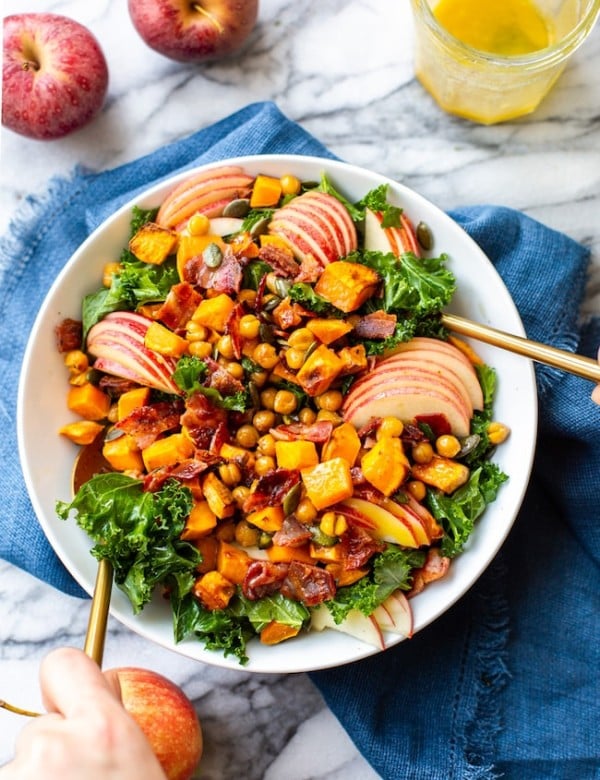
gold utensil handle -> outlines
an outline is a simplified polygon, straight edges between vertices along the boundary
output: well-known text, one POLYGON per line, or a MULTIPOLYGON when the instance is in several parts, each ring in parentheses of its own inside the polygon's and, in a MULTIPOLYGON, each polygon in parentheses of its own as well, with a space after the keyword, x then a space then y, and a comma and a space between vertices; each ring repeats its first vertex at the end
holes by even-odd
POLYGON ((106 633, 113 578, 113 567, 108 559, 103 558, 99 561, 96 580, 93 595, 84 647, 84 652, 100 666, 102 665, 105 638, 106 633))
POLYGON ((600 366, 596 360, 552 347, 548 345, 504 332, 491 327, 482 325, 452 314, 443 314, 441 320, 443 325, 453 332, 458 333, 529 358, 533 360, 568 372, 593 382, 600 383, 600 366))

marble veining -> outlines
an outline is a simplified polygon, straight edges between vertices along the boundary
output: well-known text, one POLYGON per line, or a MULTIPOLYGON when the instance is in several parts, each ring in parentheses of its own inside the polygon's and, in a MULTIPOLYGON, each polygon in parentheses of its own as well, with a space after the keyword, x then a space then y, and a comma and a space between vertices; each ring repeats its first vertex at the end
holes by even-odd
MULTIPOLYGON (((26 10, 61 12, 91 27, 107 55, 111 77, 108 100, 99 119, 75 135, 50 143, 37 143, 1 130, 0 229, 3 233, 27 195, 42 195, 51 176, 67 176, 77 163, 93 170, 112 168, 204 127, 253 101, 272 100, 343 159, 398 179, 445 209, 476 203, 493 203, 517 208, 592 248, 593 264, 582 316, 600 311, 600 31, 596 28, 540 109, 529 118, 493 127, 482 127, 444 114, 414 79, 412 67, 412 28, 409 3, 374 0, 295 3, 285 0, 261 0, 259 23, 240 55, 229 60, 201 66, 175 64, 148 49, 138 38, 127 16, 126 5, 118 0, 91 0, 83 4, 59 0, 29 0, 26 10)), ((306 675, 257 675, 203 665, 141 639, 111 618, 105 658, 106 667, 132 664, 152 667, 182 685, 194 701, 205 731, 205 753, 198 776, 206 780, 342 780, 374 780, 378 776, 361 757, 306 675)), ((62 644, 83 645, 89 602, 65 596, 6 563, 0 563, 0 696, 28 708, 40 707, 37 677, 40 658, 51 648, 62 644)), ((0 712, 0 765, 9 759, 23 720, 0 712)), ((25 11, 18 0, 4 0, 4 14, 25 11)))

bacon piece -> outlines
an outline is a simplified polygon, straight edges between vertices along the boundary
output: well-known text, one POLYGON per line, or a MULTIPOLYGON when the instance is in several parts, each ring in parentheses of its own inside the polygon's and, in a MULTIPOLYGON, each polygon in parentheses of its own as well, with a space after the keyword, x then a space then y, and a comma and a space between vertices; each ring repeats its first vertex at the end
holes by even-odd
POLYGON ((184 279, 195 286, 221 293, 233 294, 240 291, 243 274, 243 268, 249 259, 237 257, 228 246, 223 255, 222 261, 218 267, 213 269, 206 265, 201 255, 192 258, 185 264, 184 273, 184 279))
POLYGON ((200 393, 194 393, 185 402, 185 410, 180 419, 181 425, 185 427, 196 447, 200 449, 211 450, 214 440, 219 433, 227 424, 227 411, 212 404, 208 398, 200 393))
POLYGON ((343 546, 344 567, 349 570, 358 569, 365 565, 372 556, 386 549, 386 544, 375 540, 367 531, 353 524, 352 519, 348 516, 349 522, 347 531, 343 534, 341 542, 343 546))
POLYGON ((430 548, 427 553, 426 559, 423 567, 414 571, 413 576, 413 581, 411 590, 407 593, 407 597, 411 598, 421 592, 427 583, 443 578, 446 574, 450 565, 450 558, 441 555, 437 548, 430 548))
POLYGON ((387 313, 381 310, 379 310, 363 316, 355 323, 354 332, 359 338, 372 339, 384 339, 394 334, 397 320, 396 315, 387 313))
POLYGON ((423 441, 427 439, 427 437, 423 431, 415 425, 409 423, 405 423, 400 437, 403 443, 407 445, 412 445, 423 441))
POLYGON ((131 380, 106 374, 103 374, 100 378, 98 384, 101 390, 109 394, 112 398, 116 398, 128 391, 139 387, 138 383, 131 380))
POLYGON ((316 282, 319 278, 323 270, 322 266, 311 253, 304 256, 301 262, 299 271, 293 282, 298 283, 303 282, 312 283, 316 282))
POLYGON ((282 528, 273 535, 273 543, 280 546, 295 547, 300 547, 311 540, 312 534, 306 525, 301 523, 292 515, 284 517, 282 528))
POLYGON ((285 425, 280 425, 275 428, 270 429, 270 433, 276 440, 287 441, 303 440, 318 443, 324 443, 329 439, 333 430, 333 422, 322 420, 311 424, 293 423, 285 425))
POLYGON ((370 436, 375 433, 381 422, 381 417, 373 417, 363 426, 357 431, 358 436, 361 440, 370 436))
POLYGON ((293 600, 301 602, 307 606, 315 606, 334 597, 336 590, 335 581, 331 573, 327 570, 314 565, 293 561, 289 565, 286 577, 281 586, 282 595, 293 600))
POLYGON ((238 303, 233 308, 227 320, 225 332, 230 335, 235 358, 239 360, 242 355, 242 337, 240 333, 240 321, 245 313, 243 306, 238 303))
POLYGON ((244 390, 244 385, 237 379, 225 368, 218 364, 214 359, 206 357, 204 361, 207 365, 209 370, 208 383, 208 387, 215 389, 223 396, 233 395, 244 390))
POLYGON ((166 481, 172 478, 184 483, 190 482, 209 468, 218 463, 220 459, 208 453, 202 453, 201 457, 197 457, 183 461, 175 465, 161 467, 153 471, 144 478, 143 486, 143 490, 147 492, 156 492, 161 489, 166 481))
POLYGON ((269 561, 258 560, 252 562, 247 569, 242 585, 242 591, 245 597, 254 601, 279 591, 288 571, 289 564, 285 563, 276 563, 269 561))
POLYGON ((55 327, 55 333, 58 352, 63 353, 82 348, 82 337, 83 329, 82 322, 70 318, 66 318, 55 327))
POLYGON ((272 268, 274 273, 278 276, 294 279, 300 271, 300 267, 294 258, 285 250, 272 244, 266 244, 260 248, 258 257, 272 268))
POLYGON ((190 283, 185 281, 172 286, 163 304, 156 312, 156 319, 160 320, 166 326, 172 330, 178 332, 182 332, 203 297, 194 289, 190 283))
POLYGON ((267 506, 274 506, 281 505, 284 498, 291 488, 298 484, 300 479, 300 475, 298 471, 278 468, 260 477, 253 492, 246 498, 243 504, 243 511, 247 513, 256 510, 261 509, 267 506))
MULTIPOLYGON (((289 297, 285 297, 272 312, 273 320, 278 327, 284 331, 288 330, 300 324, 304 315, 312 314, 297 303, 292 303, 289 297)), ((288 334, 284 334, 285 338, 288 334)))
POLYGON ((181 414, 183 410, 181 402, 177 401, 164 401, 135 408, 128 416, 116 423, 115 427, 132 436, 140 449, 144 449, 157 439, 160 434, 179 427, 181 414))

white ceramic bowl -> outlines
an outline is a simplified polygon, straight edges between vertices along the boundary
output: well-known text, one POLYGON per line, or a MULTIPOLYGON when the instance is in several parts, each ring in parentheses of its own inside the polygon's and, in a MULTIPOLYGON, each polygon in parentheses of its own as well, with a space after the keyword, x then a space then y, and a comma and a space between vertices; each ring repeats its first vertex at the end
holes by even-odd
MULTIPOLYGON (((176 182, 191 175, 187 172, 158 184, 112 215, 86 240, 63 268, 50 290, 34 324, 23 363, 18 399, 18 433, 21 464, 33 506, 48 540, 69 571, 88 593, 93 591, 97 562, 90 554, 90 541, 74 522, 64 522, 55 515, 55 500, 70 500, 75 448, 56 432, 69 418, 65 400, 67 388, 66 370, 55 345, 54 326, 66 317, 79 319, 82 296, 98 288, 105 262, 118 257, 127 240, 132 206, 156 207, 176 182), (39 378, 44 376, 44 388, 40 394, 39 378)), ((494 417, 510 426, 512 434, 498 450, 494 460, 510 477, 480 520, 466 550, 453 561, 448 577, 432 584, 412 601, 415 633, 431 623, 460 598, 481 575, 503 543, 515 519, 529 479, 536 439, 537 403, 533 368, 528 360, 479 343, 475 347, 484 360, 497 369, 499 383, 494 417)), ((264 173, 277 176, 291 172, 304 180, 318 180, 325 170, 337 188, 353 201, 362 197, 367 191, 384 182, 389 185, 390 199, 403 207, 414 223, 425 221, 434 233, 434 254, 447 253, 450 258, 448 266, 457 278, 458 289, 451 311, 522 336, 523 325, 505 285, 483 252, 454 221, 418 194, 382 176, 351 165, 317 158, 282 155, 238 158, 226 162, 240 165, 253 174, 264 173)), ((306 634, 275 646, 264 646, 256 639, 249 644, 246 670, 256 672, 298 672, 338 666, 379 652, 376 648, 336 631, 306 634)), ((159 597, 136 617, 125 595, 114 587, 111 614, 135 632, 167 648, 212 665, 240 669, 237 659, 204 649, 200 642, 191 639, 174 645, 170 609, 159 597)), ((399 638, 389 635, 388 646, 399 643, 399 638)))

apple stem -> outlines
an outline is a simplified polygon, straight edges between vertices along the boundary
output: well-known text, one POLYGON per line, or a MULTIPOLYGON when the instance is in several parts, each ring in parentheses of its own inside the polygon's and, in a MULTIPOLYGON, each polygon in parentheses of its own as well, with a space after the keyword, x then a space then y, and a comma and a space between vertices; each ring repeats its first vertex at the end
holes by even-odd
POLYGON ((36 712, 23 709, 9 703, 4 700, 0 699, 0 707, 9 711, 16 714, 28 717, 37 717, 41 715, 41 713, 36 712))
POLYGON ((192 8, 199 13, 203 15, 212 23, 219 33, 223 33, 224 29, 216 17, 215 17, 198 3, 193 3, 192 8))
POLYGON ((22 64, 22 70, 27 71, 31 70, 36 71, 40 70, 40 66, 38 62, 30 60, 25 60, 22 64))

